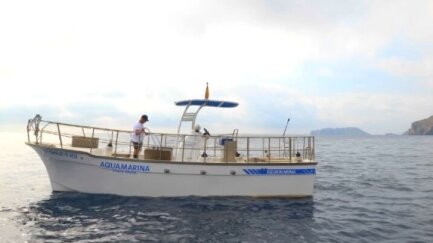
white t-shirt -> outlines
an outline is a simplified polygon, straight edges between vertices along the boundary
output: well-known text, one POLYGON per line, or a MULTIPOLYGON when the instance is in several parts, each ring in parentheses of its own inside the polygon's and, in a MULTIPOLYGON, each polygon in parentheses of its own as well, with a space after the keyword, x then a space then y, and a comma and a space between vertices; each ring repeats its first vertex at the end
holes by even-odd
POLYGON ((144 133, 141 133, 141 132, 143 128, 143 124, 139 122, 137 122, 133 127, 133 131, 131 135, 131 141, 133 142, 137 142, 142 143, 143 141, 144 133), (140 134, 138 135, 137 136, 136 131, 140 131, 140 134))

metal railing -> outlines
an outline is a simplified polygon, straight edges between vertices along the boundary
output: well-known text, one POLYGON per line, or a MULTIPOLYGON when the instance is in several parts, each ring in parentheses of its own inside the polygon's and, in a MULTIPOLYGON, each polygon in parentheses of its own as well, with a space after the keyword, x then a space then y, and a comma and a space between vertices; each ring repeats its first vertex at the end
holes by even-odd
MULTIPOLYGON (((140 159, 146 159, 167 160, 179 162, 213 162, 276 163, 315 162, 315 140, 313 136, 239 136, 236 128, 235 131, 226 135, 207 136, 201 135, 158 133, 149 133, 144 139, 143 144, 144 152, 140 152, 140 159)), ((28 143, 39 144, 51 147, 87 152, 94 155, 128 158, 132 156, 133 147, 130 141, 131 131, 68 124, 41 120, 40 115, 28 121, 27 129, 28 137, 28 143)))

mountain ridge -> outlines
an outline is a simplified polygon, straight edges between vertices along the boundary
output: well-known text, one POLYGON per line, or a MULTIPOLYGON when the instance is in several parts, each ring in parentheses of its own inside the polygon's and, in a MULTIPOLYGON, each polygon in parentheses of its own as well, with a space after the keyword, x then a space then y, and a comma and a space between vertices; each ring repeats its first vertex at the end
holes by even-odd
POLYGON ((341 128, 325 128, 317 130, 313 130, 309 133, 314 136, 346 136, 351 137, 355 136, 357 137, 366 136, 370 136, 370 134, 357 127, 345 127, 341 128))

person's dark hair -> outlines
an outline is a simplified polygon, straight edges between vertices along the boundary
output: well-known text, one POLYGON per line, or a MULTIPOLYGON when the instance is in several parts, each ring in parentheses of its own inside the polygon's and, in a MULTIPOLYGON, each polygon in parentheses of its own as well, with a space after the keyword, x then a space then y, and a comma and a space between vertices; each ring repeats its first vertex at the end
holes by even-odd
POLYGON ((145 121, 149 121, 148 118, 148 116, 146 115, 142 115, 141 118, 142 119, 145 121))

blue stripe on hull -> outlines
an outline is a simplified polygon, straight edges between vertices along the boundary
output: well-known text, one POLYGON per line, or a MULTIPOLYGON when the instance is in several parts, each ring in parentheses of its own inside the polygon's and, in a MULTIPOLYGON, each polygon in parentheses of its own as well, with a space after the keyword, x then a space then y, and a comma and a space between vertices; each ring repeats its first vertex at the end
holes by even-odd
POLYGON ((258 169, 243 169, 246 174, 249 175, 314 175, 316 174, 315 169, 273 169, 262 168, 258 169))

